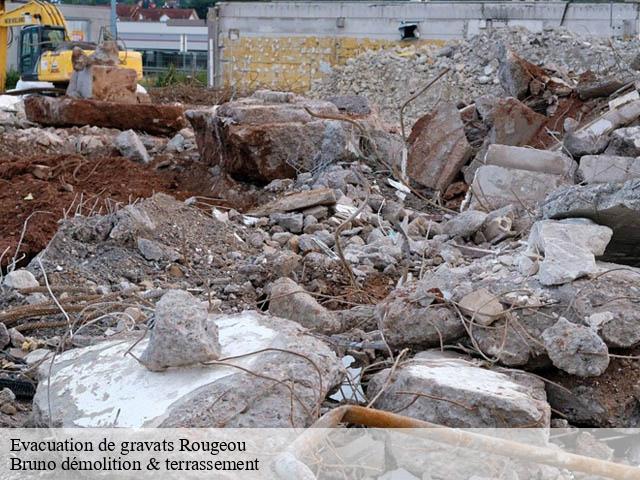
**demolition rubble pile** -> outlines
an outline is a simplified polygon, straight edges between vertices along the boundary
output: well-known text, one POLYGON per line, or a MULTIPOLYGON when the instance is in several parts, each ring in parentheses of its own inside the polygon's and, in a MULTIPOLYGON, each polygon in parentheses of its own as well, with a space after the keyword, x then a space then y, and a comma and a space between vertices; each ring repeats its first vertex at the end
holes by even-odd
MULTIPOLYGON (((307 426, 339 404, 358 403, 440 425, 460 427, 640 426, 637 353, 640 345, 640 102, 634 78, 621 87, 607 78, 558 76, 554 68, 532 64, 512 49, 504 48, 499 67, 500 96, 482 95, 462 109, 447 100, 424 112, 404 139, 364 97, 348 96, 317 100, 282 92, 259 91, 249 97, 184 113, 191 126, 150 150, 135 132, 98 129, 135 166, 149 161, 149 173, 168 157, 185 153, 211 190, 179 200, 165 193, 87 215, 67 215, 46 248, 23 269, 10 262, 2 281, 0 331, 3 371, 0 381, 21 398, 34 398, 29 424, 70 426, 307 426), (556 124, 548 149, 536 142, 556 124), (243 206, 230 200, 244 196, 252 200, 243 206), (547 108, 564 102, 574 109, 547 108)), ((59 149, 90 133, 76 128, 38 130, 59 149)), ((26 101, 28 121, 51 124, 33 107, 51 101, 33 97, 26 101)), ((26 132, 12 125, 4 135, 26 132)))
POLYGON ((499 64, 501 46, 507 46, 535 64, 543 64, 556 71, 562 76, 570 74, 576 77, 590 70, 600 78, 613 74, 627 74, 640 68, 640 63, 636 58, 640 43, 638 39, 624 40, 612 38, 585 37, 563 29, 549 30, 533 33, 523 28, 485 30, 468 40, 454 42, 441 46, 432 43, 412 44, 407 47, 367 51, 355 58, 350 59, 317 82, 312 89, 312 97, 323 98, 339 95, 362 95, 379 107, 385 118, 394 123, 399 122, 399 109, 409 96, 417 92, 429 78, 445 68, 451 69, 446 81, 437 85, 408 106, 406 116, 414 122, 440 100, 469 103, 485 94, 502 95, 499 64))

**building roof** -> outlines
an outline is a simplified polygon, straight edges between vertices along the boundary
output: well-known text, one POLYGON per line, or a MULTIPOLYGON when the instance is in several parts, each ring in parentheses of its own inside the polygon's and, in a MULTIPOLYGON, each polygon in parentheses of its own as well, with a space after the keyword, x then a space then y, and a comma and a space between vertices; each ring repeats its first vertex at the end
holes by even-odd
POLYGON ((145 8, 135 5, 129 5, 117 4, 117 12, 118 18, 125 21, 148 21, 155 22, 171 20, 198 20, 199 18, 195 9, 175 8, 145 8))

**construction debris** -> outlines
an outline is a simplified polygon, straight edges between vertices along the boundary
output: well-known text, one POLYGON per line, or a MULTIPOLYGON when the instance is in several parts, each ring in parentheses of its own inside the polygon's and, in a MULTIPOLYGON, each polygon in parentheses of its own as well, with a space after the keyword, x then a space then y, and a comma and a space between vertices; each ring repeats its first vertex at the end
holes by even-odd
POLYGON ((113 340, 60 355, 54 361, 50 376, 48 360, 39 369, 40 378, 50 378, 50 386, 46 380, 39 387, 34 400, 34 422, 38 425, 53 425, 63 427, 175 427, 187 425, 194 427, 298 427, 311 424, 318 412, 319 403, 340 378, 341 367, 335 355, 323 342, 303 333, 298 325, 283 319, 248 312, 236 315, 211 317, 209 321, 218 327, 222 357, 245 356, 236 360, 208 362, 210 365, 173 368, 163 372, 151 372, 136 360, 147 346, 147 340, 140 341, 130 354, 126 354, 135 338, 113 340), (289 379, 276 386, 269 378, 289 379))
POLYGON ((187 126, 182 105, 124 104, 89 99, 55 98, 40 96, 31 96, 25 99, 25 109, 27 118, 31 121, 45 126, 66 127, 86 125, 124 130, 133 129, 155 135, 171 135, 176 133, 187 126))
POLYGON ((401 411, 410 417, 432 423, 464 428, 481 427, 515 427, 528 426, 545 427, 549 425, 550 411, 542 381, 525 373, 507 370, 497 371, 480 368, 462 357, 436 351, 419 352, 414 358, 393 371, 389 369, 381 371, 372 377, 367 393, 376 400, 373 406, 388 411, 401 411), (389 386, 389 378, 393 374, 393 381, 389 386))
MULTIPOLYGON (((76 98, 32 97, 0 105, 0 178, 8 184, 0 192, 0 220, 9 233, 0 240, 0 386, 8 385, 15 399, 0 389, 0 424, 76 427, 286 427, 337 426, 339 421, 373 426, 536 427, 533 444, 548 445, 550 426, 639 426, 640 338, 640 216, 640 106, 635 79, 624 64, 636 42, 604 44, 562 33, 489 28, 474 39, 438 47, 414 43, 400 49, 368 52, 336 68, 308 96, 265 90, 214 105, 209 94, 189 94, 189 112, 180 104, 145 104, 133 99, 134 78, 121 71, 122 81, 104 85, 112 66, 77 55, 76 98)), ((388 460, 384 443, 373 439, 367 450, 376 454, 374 478, 422 477, 414 454, 388 460)), ((599 440, 582 436, 579 447, 610 460, 611 452, 599 440)), ((471 470, 466 477, 496 478, 512 467, 501 464, 501 470, 471 470)), ((284 478, 299 478, 298 463, 290 458, 279 467, 284 478)), ((427 458, 449 465, 442 478, 457 467, 443 448, 427 458)), ((596 463, 585 470, 601 472, 609 464, 596 463)), ((358 449, 344 456, 349 459, 365 455, 358 449)), ((539 478, 561 478, 557 469, 539 478)))

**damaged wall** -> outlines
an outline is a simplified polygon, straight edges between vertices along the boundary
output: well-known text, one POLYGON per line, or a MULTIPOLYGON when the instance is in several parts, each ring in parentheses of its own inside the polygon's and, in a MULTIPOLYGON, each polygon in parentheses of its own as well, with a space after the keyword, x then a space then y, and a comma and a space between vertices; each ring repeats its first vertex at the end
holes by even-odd
POLYGON ((379 2, 375 4, 360 2, 221 2, 209 12, 210 84, 232 86, 244 91, 263 87, 300 92, 307 91, 313 81, 330 71, 332 66, 342 64, 366 50, 413 44, 402 41, 399 28, 402 22, 417 22, 421 43, 433 43, 469 37, 491 28, 506 26, 523 26, 534 32, 553 27, 563 26, 576 33, 606 36, 629 36, 638 34, 638 5, 626 3, 589 3, 569 4, 565 2, 470 3, 464 2, 379 2))

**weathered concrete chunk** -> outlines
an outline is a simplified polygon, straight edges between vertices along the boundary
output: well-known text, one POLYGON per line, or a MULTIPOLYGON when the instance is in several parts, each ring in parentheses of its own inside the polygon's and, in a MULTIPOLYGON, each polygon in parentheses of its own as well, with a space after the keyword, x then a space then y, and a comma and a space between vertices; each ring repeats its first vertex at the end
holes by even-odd
POLYGON ((304 215, 301 213, 275 213, 270 216, 270 219, 283 228, 288 231, 294 233, 301 233, 303 229, 304 215))
POLYGON ((320 305, 315 299, 300 286, 292 280, 288 278, 281 278, 271 285, 271 294, 269 302, 269 312, 273 315, 291 320, 309 329, 326 333, 333 333, 340 331, 340 321, 333 312, 320 305))
POLYGON ((135 70, 111 65, 93 65, 80 71, 73 71, 67 91, 67 95, 72 97, 89 99, 126 104, 136 104, 138 101, 136 92, 137 88, 137 74, 135 70))
POLYGON ((550 408, 547 402, 543 382, 531 375, 518 371, 484 369, 461 357, 448 355, 435 350, 421 353, 392 372, 389 368, 374 375, 369 383, 367 394, 371 399, 382 390, 373 406, 386 410, 399 411, 410 417, 451 427, 548 427, 550 420, 550 408), (388 375, 392 375, 392 381, 388 382, 388 375))
POLYGON ((431 290, 431 283, 438 283, 434 280, 433 282, 415 282, 394 290, 383 300, 378 304, 375 314, 377 322, 389 344, 396 347, 404 347, 414 345, 433 347, 456 340, 464 335, 465 331, 464 326, 455 312, 445 305, 438 304, 437 292, 431 290))
POLYGON ((470 189, 472 195, 468 207, 472 209, 490 211, 509 205, 515 205, 533 209, 537 207, 539 202, 543 201, 547 195, 561 186, 571 183, 561 176, 524 170, 506 168, 492 165, 481 166, 477 171, 470 189))
POLYGON ((524 98, 529 92, 530 84, 532 80, 541 79, 547 77, 546 72, 541 68, 520 57, 510 49, 501 44, 499 56, 499 64, 498 77, 501 85, 508 94, 519 99, 524 98))
POLYGON ((621 183, 636 178, 640 178, 640 158, 632 157, 605 155, 584 155, 580 161, 580 166, 578 170, 581 180, 587 183, 603 183, 616 182, 621 183))
POLYGON ((115 145, 122 156, 141 163, 150 163, 150 158, 148 152, 137 134, 132 130, 128 130, 120 133, 115 140, 115 145))
POLYGON ((2 350, 9 345, 10 345, 11 341, 11 337, 7 328, 5 324, 1 322, 0 323, 0 350, 2 350))
MULTIPOLYGON (((350 123, 334 119, 343 116, 335 105, 330 102, 309 99, 288 93, 260 91, 250 97, 226 103, 215 110, 195 110, 187 112, 187 117, 193 126, 200 154, 204 161, 220 166, 223 171, 235 176, 265 182, 280 178, 293 178, 299 171, 309 171, 326 166, 335 162, 355 159, 360 153, 360 130, 350 123)), ((374 138, 379 133, 389 135, 376 115, 372 114, 363 119, 359 118, 360 125, 374 138)), ((380 150, 384 146, 375 140, 376 145, 380 150)))
POLYGON ((180 367, 218 359, 220 355, 220 345, 218 341, 218 328, 215 324, 207 322, 207 307, 186 291, 170 290, 161 297, 156 306, 154 327, 151 331, 151 337, 146 349, 141 356, 141 360, 146 367, 154 371, 162 371, 169 367, 180 367))
POLYGON ((604 152, 608 155, 624 156, 635 157, 640 156, 640 126, 636 126, 632 127, 622 128, 613 131, 610 136, 610 140, 607 148, 604 152))
POLYGON ((173 262, 179 259, 180 255, 173 249, 155 241, 142 238, 137 239, 137 248, 145 259, 152 261, 162 261, 173 262))
POLYGON ((511 97, 496 99, 490 110, 483 115, 483 120, 493 125, 488 136, 489 143, 506 145, 521 146, 529 144, 536 136, 539 131, 546 122, 546 117, 535 112, 527 106, 515 98, 511 97))
POLYGON ((587 155, 596 155, 602 153, 607 147, 609 140, 608 135, 604 135, 586 130, 587 131, 571 132, 566 133, 563 139, 563 146, 573 157, 578 158, 587 155))
POLYGON ((39 283, 33 274, 29 271, 25 269, 19 269, 8 273, 4 276, 3 285, 9 288, 16 289, 20 289, 38 287, 39 283))
POLYGON ((87 99, 75 99, 67 97, 55 98, 40 96, 30 96, 25 99, 25 112, 29 120, 46 126, 65 127, 87 125, 124 130, 133 129, 156 135, 172 135, 187 126, 182 105, 134 104, 123 104, 87 99))
POLYGON ((287 212, 301 210, 317 206, 326 206, 335 205, 336 199, 334 190, 330 188, 323 188, 293 193, 283 196, 273 201, 248 212, 249 215, 261 216, 268 215, 279 212, 287 212))
POLYGON ((572 178, 578 165, 569 157, 559 152, 513 146, 493 144, 488 147, 484 160, 484 165, 495 165, 507 168, 558 175, 572 178))
POLYGON ((445 222, 441 229, 441 233, 452 236, 468 237, 472 235, 482 227, 487 217, 487 213, 476 210, 467 210, 445 222))
POLYGON ((572 323, 561 317, 556 324, 542 332, 541 337, 548 355, 555 366, 571 374, 582 377, 599 376, 605 371, 609 364, 608 348, 602 339, 590 328, 572 323))
POLYGON ((613 236, 609 245, 602 258, 604 260, 640 266, 640 179, 632 179, 623 184, 611 183, 568 187, 552 193, 545 201, 542 210, 544 218, 562 219, 567 218, 588 218, 613 230, 613 236))
POLYGON ((423 185, 443 192, 451 183, 471 155, 472 149, 465 135, 464 126, 459 112, 454 104, 449 101, 440 105, 437 109, 422 117, 414 124, 411 134, 408 139, 409 148, 407 162, 407 173, 410 178, 423 185))
MULTIPOLYGON (((149 371, 126 352, 138 338, 133 337, 106 342, 84 348, 71 350, 57 356, 52 367, 51 381, 40 381, 34 400, 34 420, 37 425, 53 425, 63 427, 291 427, 306 427, 317 418, 318 400, 324 398, 342 379, 342 367, 336 356, 325 343, 303 332, 301 327, 290 321, 253 312, 245 312, 235 315, 212 316, 208 320, 217 326, 223 357, 249 354, 228 362, 239 367, 219 365, 196 365, 159 372, 149 371), (255 352, 269 348, 275 348, 297 352, 299 356, 280 351, 255 352)), ((131 352, 138 357, 147 346, 148 340, 144 338, 131 352)), ((50 364, 44 364, 38 372, 42 379, 47 378, 50 364)))
POLYGON ((615 129, 628 124, 640 116, 640 99, 626 104, 618 108, 610 110, 593 122, 582 128, 571 132, 564 137, 563 142, 566 149, 575 157, 579 157, 583 155, 595 155, 603 152, 609 143, 609 136, 615 129))
POLYGON ((595 260, 595 256, 601 256, 610 240, 613 233, 611 229, 605 226, 598 225, 587 219, 570 219, 561 221, 545 220, 537 222, 533 225, 528 240, 528 247, 530 251, 544 254, 544 259, 540 265, 538 275, 540 282, 545 285, 556 285, 569 282, 598 271, 595 260))
POLYGON ((476 323, 483 325, 489 325, 504 315, 504 309, 497 296, 488 291, 486 288, 481 288, 466 295, 460 300, 459 305, 463 313, 467 314, 476 323))

